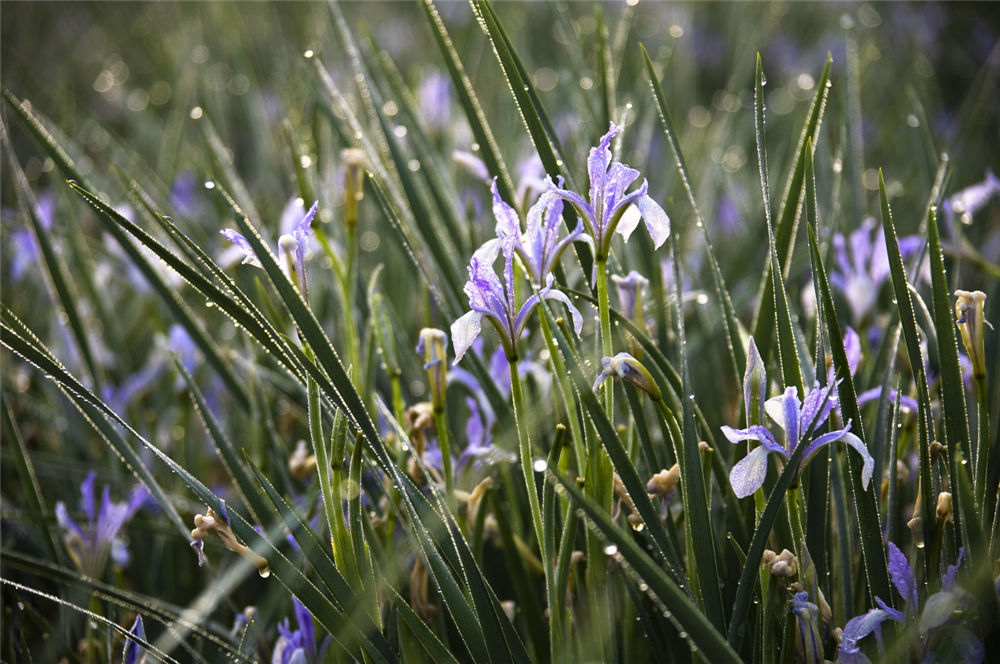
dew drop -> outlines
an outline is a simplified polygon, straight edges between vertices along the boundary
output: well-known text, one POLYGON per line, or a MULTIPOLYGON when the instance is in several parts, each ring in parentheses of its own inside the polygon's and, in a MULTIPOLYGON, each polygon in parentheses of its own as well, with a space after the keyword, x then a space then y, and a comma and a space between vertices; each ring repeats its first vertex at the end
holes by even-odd
POLYGON ((214 182, 210 180, 205 180, 204 185, 205 189, 210 190, 214 189, 215 188, 215 184, 214 182))
POLYGON ((604 547, 603 551, 606 555, 611 556, 615 555, 618 551, 618 547, 614 544, 609 544, 604 547))
POLYGON ((533 468, 536 473, 540 473, 544 472, 547 468, 547 461, 543 459, 539 459, 533 462, 533 468))

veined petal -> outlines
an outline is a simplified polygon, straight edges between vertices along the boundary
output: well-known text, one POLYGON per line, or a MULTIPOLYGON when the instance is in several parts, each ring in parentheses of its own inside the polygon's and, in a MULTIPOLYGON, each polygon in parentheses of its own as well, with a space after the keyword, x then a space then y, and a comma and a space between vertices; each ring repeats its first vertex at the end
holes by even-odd
MULTIPOLYGON (((605 182, 605 202, 606 210, 614 210, 625 195, 626 189, 639 177, 639 171, 628 166, 620 162, 613 162, 608 169, 607 176, 605 182)), ((605 216, 609 214, 606 211, 605 216)))
POLYGON ((863 462, 862 475, 861 479, 863 488, 867 490, 874 468, 874 460, 863 441, 850 431, 850 421, 847 426, 841 430, 825 433, 810 442, 803 455, 800 465, 804 466, 823 447, 837 441, 842 441, 852 447, 862 456, 863 462))
POLYGON ((595 211, 603 208, 602 203, 606 187, 606 176, 612 157, 612 153, 610 149, 610 141, 620 132, 621 127, 611 122, 608 132, 602 136, 597 146, 591 148, 588 158, 588 172, 590 184, 590 193, 591 203, 595 211))
POLYGON ((888 544, 888 570, 893 583, 897 590, 906 602, 911 611, 917 612, 917 581, 909 562, 906 557, 896 545, 891 540, 888 544))
POLYGON ((654 243, 654 248, 659 248, 666 240, 669 236, 670 230, 670 221, 668 216, 661 206, 647 195, 641 197, 636 201, 635 205, 638 209, 654 243))
POLYGON ((766 446, 773 451, 780 451, 784 452, 784 448, 775 439, 773 435, 766 427, 759 425, 753 425, 746 429, 737 429, 724 425, 721 428, 723 433, 730 442, 735 444, 747 440, 755 440, 766 446))
POLYGON ((455 349, 456 357, 452 364, 457 364, 481 332, 481 322, 483 314, 477 311, 469 311, 451 324, 451 337, 455 349))
POLYGON ((494 178, 491 186, 492 198, 493 196, 492 207, 493 213, 496 220, 496 232, 499 237, 512 236, 520 240, 521 231, 520 228, 520 219, 517 212, 501 198, 498 190, 496 177, 494 178))
POLYGON ((736 496, 741 499, 752 494, 762 486, 767 472, 767 460, 770 450, 765 446, 758 446, 732 467, 729 477, 733 489, 736 496))

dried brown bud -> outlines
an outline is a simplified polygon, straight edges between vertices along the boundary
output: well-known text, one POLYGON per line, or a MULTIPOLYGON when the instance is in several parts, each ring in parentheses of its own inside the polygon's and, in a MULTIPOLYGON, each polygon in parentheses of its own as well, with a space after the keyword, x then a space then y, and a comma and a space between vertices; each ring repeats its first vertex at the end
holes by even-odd
POLYGON ((675 463, 669 470, 664 469, 654 475, 647 484, 646 489, 648 493, 657 496, 664 496, 672 492, 679 482, 680 476, 679 465, 675 463))

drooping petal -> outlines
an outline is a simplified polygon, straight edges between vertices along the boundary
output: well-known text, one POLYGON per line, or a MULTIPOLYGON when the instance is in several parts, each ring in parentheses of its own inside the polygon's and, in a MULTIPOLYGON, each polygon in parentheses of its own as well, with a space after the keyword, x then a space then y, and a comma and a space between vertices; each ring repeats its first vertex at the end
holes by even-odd
POLYGON ((457 364, 481 332, 481 322, 483 314, 477 311, 469 311, 451 324, 451 336, 454 346, 456 355, 453 364, 457 364))
POLYGON ((569 298, 559 290, 553 289, 547 291, 541 295, 542 299, 555 300, 565 304, 571 316, 573 323, 573 327, 575 334, 579 337, 582 330, 583 318, 579 310, 571 302, 569 298))
POLYGON ((58 501, 55 507, 55 514, 59 525, 64 529, 70 531, 81 539, 81 541, 85 541, 86 536, 83 529, 69 515, 65 503, 58 501))
MULTIPOLYGON (((867 402, 879 399, 882 393, 882 388, 880 386, 866 391, 858 395, 857 400, 858 405, 860 406, 867 402)), ((900 408, 901 412, 916 412, 920 407, 914 399, 905 395, 899 394, 900 408)), ((897 390, 890 390, 889 395, 889 400, 895 402, 897 395, 897 390)))
POLYGON ((858 642, 873 632, 880 629, 881 623, 888 619, 901 620, 902 618, 896 616, 882 608, 873 608, 866 613, 851 619, 844 627, 839 653, 841 664, 853 664, 871 661, 859 650, 858 642))
POLYGON ((670 230, 670 221, 668 216, 661 206, 647 195, 641 197, 636 201, 635 205, 638 209, 654 243, 654 248, 659 248, 666 240, 669 236, 670 230))
POLYGON ((634 205, 630 205, 622 215, 614 231, 621 235, 627 243, 632 233, 637 227, 642 217, 641 211, 634 205))
POLYGON ((577 193, 567 189, 562 188, 562 178, 560 178, 558 185, 552 181, 551 177, 547 176, 546 181, 547 191, 569 203, 575 208, 581 218, 592 234, 597 235, 598 222, 595 217, 595 209, 577 193))
POLYGON ((906 557, 896 545, 891 540, 888 544, 888 570, 893 583, 899 593, 912 611, 917 611, 917 581, 909 562, 906 557))
POLYGON ((825 446, 838 441, 842 441, 852 447, 862 456, 863 462, 862 475, 861 479, 863 488, 867 490, 874 468, 874 460, 863 441, 850 431, 850 421, 845 428, 820 435, 809 443, 803 455, 800 465, 803 466, 825 446))
POLYGON ((752 494, 762 486, 767 472, 767 460, 770 450, 764 445, 757 447, 732 467, 729 477, 730 482, 736 496, 741 499, 752 494))

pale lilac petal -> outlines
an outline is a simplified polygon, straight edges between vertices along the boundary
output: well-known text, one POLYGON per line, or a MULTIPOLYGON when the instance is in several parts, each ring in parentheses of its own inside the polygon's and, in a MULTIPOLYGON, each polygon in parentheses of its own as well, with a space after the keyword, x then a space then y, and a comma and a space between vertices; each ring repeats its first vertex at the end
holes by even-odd
POLYGON ((801 404, 799 400, 797 388, 793 387, 787 387, 783 395, 781 404, 784 423, 783 429, 786 435, 786 447, 790 454, 798 444, 801 433, 800 428, 800 422, 801 404))
POLYGON ((917 610, 917 581, 909 562, 906 557, 896 545, 891 540, 888 544, 888 570, 894 585, 912 612, 917 610))
MULTIPOLYGON (((556 185, 551 179, 551 177, 547 177, 546 182, 548 191, 569 203, 574 207, 592 234, 597 234, 597 222, 594 208, 578 194, 572 191, 556 185)), ((560 177, 560 186, 562 182, 560 177)))
POLYGON ((591 148, 588 158, 588 171, 590 184, 591 202, 594 210, 599 210, 603 207, 599 202, 604 195, 607 171, 612 158, 612 153, 610 149, 610 141, 620 132, 621 127, 612 122, 607 133, 602 136, 597 146, 591 148))
POLYGON ((493 199, 492 208, 494 216, 496 220, 496 232, 499 237, 503 238, 509 236, 519 239, 521 234, 520 225, 520 219, 518 213, 500 197, 497 184, 497 179, 494 178, 491 186, 491 190, 493 199))
MULTIPOLYGON (((857 402, 859 406, 870 401, 876 400, 881 397, 882 391, 882 387, 877 387, 859 394, 857 398, 857 402)), ((903 395, 899 395, 900 409, 903 412, 915 412, 920 408, 915 400, 910 397, 903 395)), ((895 402, 897 395, 897 390, 890 390, 889 395, 890 401, 895 402)))
POLYGON ((874 460, 865 444, 859 437, 852 433, 846 432, 839 440, 843 441, 860 454, 863 460, 862 477, 861 475, 862 486, 866 491, 870 482, 874 469, 874 460))
POLYGON ((578 309, 574 306, 566 295, 560 291, 553 289, 540 294, 542 299, 549 299, 559 301, 565 304, 572 318, 574 331, 578 337, 580 336, 584 319, 578 309))
POLYGON ((737 429, 724 425, 721 428, 723 433, 730 442, 735 444, 746 440, 755 440, 767 446, 774 451, 785 450, 775 439, 772 433, 766 427, 759 425, 753 425, 745 429, 737 429))
POLYGON ((959 549, 958 559, 954 565, 949 565, 942 577, 942 588, 949 591, 953 590, 955 587, 957 572, 961 565, 964 555, 964 547, 959 549))
POLYGON ((642 196, 636 201, 635 205, 638 209, 654 243, 654 248, 659 248, 666 240, 669 236, 670 230, 670 221, 668 216, 661 206, 648 196, 642 196))
POLYGON ((457 364, 481 332, 481 322, 483 314, 477 311, 470 311, 465 314, 455 321, 451 326, 451 337, 454 345, 456 357, 452 364, 457 364))
POLYGON ((758 446, 732 467, 729 478, 736 497, 741 499, 752 494, 762 486, 767 472, 767 460, 770 450, 764 446, 758 446))
POLYGON ((630 205, 625 211, 619 221, 614 231, 621 235, 627 243, 631 234, 637 227, 643 215, 636 205, 630 205))
POLYGON ((77 535, 81 540, 86 541, 86 536, 82 528, 69 516, 68 511, 64 502, 58 501, 55 507, 55 514, 59 525, 63 528, 71 531, 77 535))

